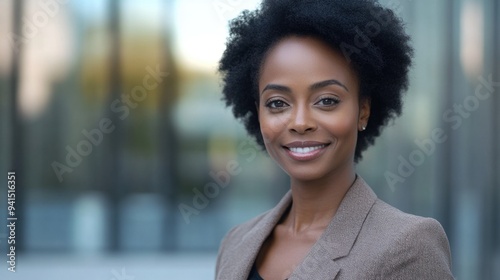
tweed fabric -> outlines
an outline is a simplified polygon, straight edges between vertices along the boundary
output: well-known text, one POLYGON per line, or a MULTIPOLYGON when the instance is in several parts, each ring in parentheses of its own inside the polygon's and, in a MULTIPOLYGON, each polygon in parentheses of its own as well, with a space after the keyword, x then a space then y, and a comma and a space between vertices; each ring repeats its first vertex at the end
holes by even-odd
MULTIPOLYGON (((451 272, 451 259, 449 245, 445 232, 439 223, 434 219, 421 217, 405 213, 381 201, 362 178, 358 176, 356 180, 344 197, 335 215, 322 235, 303 260, 289 276, 290 280, 374 279, 437 279, 441 280, 454 279, 451 272)), ((290 190, 274 208, 249 221, 234 228, 226 235, 221 244, 217 260, 216 280, 246 280, 262 245, 292 202, 290 190)))

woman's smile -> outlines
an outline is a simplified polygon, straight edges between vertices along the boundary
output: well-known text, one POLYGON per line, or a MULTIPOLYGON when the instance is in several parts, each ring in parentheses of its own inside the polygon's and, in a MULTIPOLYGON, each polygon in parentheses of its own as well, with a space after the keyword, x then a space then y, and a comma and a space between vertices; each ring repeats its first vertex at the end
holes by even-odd
POLYGON ((293 160, 300 161, 310 161, 315 159, 323 155, 326 149, 331 143, 325 143, 313 141, 296 141, 285 145, 283 147, 287 153, 293 160))

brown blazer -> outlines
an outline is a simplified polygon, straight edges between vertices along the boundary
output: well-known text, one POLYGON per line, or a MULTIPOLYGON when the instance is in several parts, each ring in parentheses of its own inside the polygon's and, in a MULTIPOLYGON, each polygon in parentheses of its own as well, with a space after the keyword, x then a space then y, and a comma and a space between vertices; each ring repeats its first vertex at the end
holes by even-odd
MULTIPOLYGON (((379 200, 363 179, 359 176, 345 196, 332 220, 320 238, 313 246, 308 254, 289 277, 290 280, 301 279, 314 280, 351 279, 437 279, 441 280, 454 279, 451 272, 451 259, 449 245, 445 232, 437 220, 407 214, 379 200)), ((217 259, 216 280, 246 280, 262 244, 270 234, 292 201, 290 190, 274 208, 251 220, 232 229, 222 241, 217 259)))

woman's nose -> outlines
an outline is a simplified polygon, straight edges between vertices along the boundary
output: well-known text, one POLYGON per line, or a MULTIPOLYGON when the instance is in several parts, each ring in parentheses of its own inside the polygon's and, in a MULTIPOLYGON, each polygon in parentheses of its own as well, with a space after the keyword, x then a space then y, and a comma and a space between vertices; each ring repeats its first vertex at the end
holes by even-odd
POLYGON ((300 134, 304 134, 308 132, 316 130, 316 123, 312 115, 311 109, 306 106, 297 106, 293 112, 289 124, 289 131, 300 134))

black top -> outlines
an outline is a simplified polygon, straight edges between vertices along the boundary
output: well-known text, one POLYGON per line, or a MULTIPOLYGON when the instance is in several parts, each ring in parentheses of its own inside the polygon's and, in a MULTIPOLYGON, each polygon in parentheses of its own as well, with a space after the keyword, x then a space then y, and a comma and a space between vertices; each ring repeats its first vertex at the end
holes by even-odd
MULTIPOLYGON (((264 280, 259 274, 257 268, 255 264, 252 267, 251 271, 250 272, 247 280, 264 280)), ((287 279, 289 278, 285 279, 285 280, 289 280, 287 279)))
POLYGON ((255 264, 252 267, 251 271, 250 272, 247 280, 264 280, 259 274, 257 268, 255 264))

